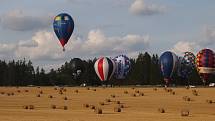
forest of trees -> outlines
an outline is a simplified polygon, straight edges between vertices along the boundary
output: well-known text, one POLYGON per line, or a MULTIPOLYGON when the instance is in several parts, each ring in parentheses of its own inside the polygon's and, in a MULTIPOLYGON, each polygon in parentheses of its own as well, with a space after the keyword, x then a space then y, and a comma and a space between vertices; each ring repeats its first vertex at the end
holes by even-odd
MULTIPOLYGON (((56 70, 52 69, 47 73, 43 68, 38 67, 34 68, 31 61, 26 61, 25 59, 16 61, 12 60, 12 61, 7 62, 3 60, 0 61, 0 86, 24 86, 31 85, 42 86, 65 85, 74 86, 78 86, 84 83, 91 86, 97 86, 102 84, 96 74, 94 70, 94 63, 96 60, 96 58, 92 60, 84 60, 83 62, 85 70, 79 80, 73 80, 72 76, 71 61, 66 63, 56 70)), ((163 77, 160 71, 159 64, 159 59, 158 55, 153 54, 152 56, 146 52, 144 53, 140 53, 136 59, 131 58, 131 69, 126 79, 122 80, 117 80, 113 78, 105 84, 122 85, 164 85, 163 77)), ((187 85, 189 79, 189 84, 196 85, 201 85, 203 84, 196 70, 193 70, 193 73, 190 75, 188 80, 184 80, 179 77, 175 74, 172 81, 169 83, 176 85, 187 85)), ((214 76, 210 77, 209 82, 213 82, 214 76)))

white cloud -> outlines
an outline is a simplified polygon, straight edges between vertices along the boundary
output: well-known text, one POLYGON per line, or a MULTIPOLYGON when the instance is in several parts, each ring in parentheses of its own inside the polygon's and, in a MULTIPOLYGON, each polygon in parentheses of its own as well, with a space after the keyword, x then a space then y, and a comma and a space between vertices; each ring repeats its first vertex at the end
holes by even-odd
POLYGON ((180 55, 181 54, 184 52, 189 51, 196 53, 200 51, 201 49, 205 48, 209 48, 213 50, 215 49, 214 47, 215 45, 215 27, 213 27, 205 26, 204 28, 203 26, 202 38, 201 36, 198 40, 190 41, 179 41, 175 44, 171 50, 176 53, 180 55))
POLYGON ((0 56, 1 60, 5 60, 14 59, 13 56, 14 58, 14 53, 13 53, 16 49, 17 45, 16 47, 16 44, 0 44, 0 56))
POLYGON ((1 21, 0 21, 3 28, 4 28, 16 31, 25 31, 37 29, 42 29, 50 26, 51 25, 52 15, 35 16, 31 16, 30 14, 25 13, 21 10, 15 10, 4 14, 5 15, 1 15, 1 21))
POLYGON ((163 6, 152 4, 146 4, 144 0, 136 0, 131 4, 130 8, 130 12, 136 15, 153 15, 157 14, 164 13, 166 8, 163 6))
POLYGON ((215 43, 215 27, 213 27, 205 26, 203 30, 204 36, 205 36, 205 40, 203 41, 199 41, 199 43, 205 46, 212 45, 214 45, 215 43))
POLYGON ((140 35, 135 35, 129 34, 125 36, 121 37, 107 37, 101 30, 97 29, 98 30, 93 30, 89 31, 89 32, 86 39, 73 36, 66 46, 66 51, 62 53, 62 49, 56 37, 53 32, 44 31, 40 31, 35 34, 31 39, 27 40, 22 40, 15 44, 6 44, 0 43, 0 55, 6 59, 7 54, 11 55, 13 59, 20 59, 24 58, 32 60, 33 62, 42 61, 49 62, 49 64, 53 66, 53 62, 55 65, 58 60, 60 64, 71 58, 76 57, 80 57, 85 59, 88 58, 92 58, 102 56, 115 56, 119 54, 132 54, 132 55, 137 52, 139 52, 148 48, 149 46, 149 41, 150 39, 148 35, 144 36, 140 35))
POLYGON ((180 55, 187 51, 192 52, 196 52, 196 49, 200 48, 199 47, 199 46, 196 42, 182 41, 178 41, 173 47, 171 50, 172 51, 179 55, 180 55))

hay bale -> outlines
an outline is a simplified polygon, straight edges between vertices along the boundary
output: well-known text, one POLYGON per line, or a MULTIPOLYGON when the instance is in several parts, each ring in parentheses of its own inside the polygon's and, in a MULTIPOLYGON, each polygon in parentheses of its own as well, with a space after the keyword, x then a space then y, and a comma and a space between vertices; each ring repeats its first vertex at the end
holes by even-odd
POLYGON ((198 96, 199 95, 197 90, 192 90, 192 94, 195 96, 198 96))
POLYGON ((175 94, 174 90, 173 92, 171 92, 172 95, 176 95, 175 94))
POLYGON ((157 88, 153 88, 154 91, 157 91, 157 88))
POLYGON ((68 98, 66 97, 64 97, 64 100, 68 100, 68 98))
POLYGON ((183 100, 187 101, 191 101, 191 98, 187 96, 183 96, 183 100))
POLYGON ((136 94, 131 94, 132 97, 136 97, 136 94))
POLYGON ((126 107, 122 104, 118 105, 120 108, 124 108, 126 107))
POLYGON ((10 96, 12 94, 8 93, 7 92, 7 96, 10 96))
POLYGON ((206 100, 207 103, 212 104, 214 102, 211 100, 206 100))
POLYGON ((38 93, 37 97, 41 97, 40 93, 39 95, 38 93))
POLYGON ((90 88, 88 87, 85 89, 90 90, 90 88))
POLYGON ((98 91, 95 89, 93 89, 93 91, 98 91))
POLYGON ((188 97, 187 96, 186 101, 191 101, 191 99, 192 98, 188 97))
POLYGON ((198 93, 193 93, 194 96, 198 96, 198 93))
POLYGON ((63 106, 64 111, 65 110, 68 110, 68 106, 63 106))
POLYGON ((110 96, 113 98, 117 97, 113 94, 110 96))
POLYGON ((174 90, 170 89, 167 89, 167 92, 172 92, 174 90))
POLYGON ((56 105, 51 105, 52 110, 53 109, 56 109, 57 108, 56 105))
POLYGON ((43 94, 43 91, 42 90, 38 93, 43 94))
POLYGON ((88 106, 91 108, 89 109, 93 109, 93 110, 97 108, 93 105, 88 106))
POLYGON ((105 105, 104 102, 100 102, 98 103, 102 106, 105 105))
POLYGON ((163 113, 165 113, 165 109, 163 108, 158 108, 158 112, 163 113))
POLYGON ((181 112, 181 116, 189 116, 190 113, 188 109, 182 109, 181 112))
POLYGON ((140 91, 139 90, 135 90, 135 93, 140 93, 140 91))
POLYGON ((187 100, 185 99, 189 96, 183 96, 182 99, 185 100, 187 100))
POLYGON ((23 109, 29 109, 29 106, 25 105, 24 104, 23 109))
POLYGON ((102 114, 102 109, 100 108, 96 108, 94 112, 97 114, 102 114))
POLYGON ((134 90, 136 88, 133 87, 132 89, 134 90))
POLYGON ((106 102, 110 102, 112 101, 108 98, 109 99, 105 99, 106 102))
POLYGON ((192 90, 193 93, 196 93, 198 91, 196 90, 192 90))
POLYGON ((55 87, 54 90, 57 90, 57 87, 55 87))
POLYGON ((11 94, 12 96, 15 95, 13 92, 11 94))
POLYGON ((114 112, 121 112, 121 108, 119 107, 114 107, 114 112))
POLYGON ((53 98, 53 96, 51 95, 49 95, 48 98, 53 98))
POLYGON ((60 93, 58 94, 63 95, 63 92, 61 91, 58 92, 60 93))
POLYGON ((6 93, 5 92, 1 92, 2 95, 6 93))
POLYGON ((35 108, 34 105, 29 105, 29 109, 33 110, 35 108))
POLYGON ((80 91, 76 90, 73 92, 77 93, 80 91))
POLYGON ((119 101, 114 102, 117 104, 121 104, 121 102, 119 101))
POLYGON ((128 94, 128 91, 124 91, 124 94, 128 94))
POLYGON ((140 95, 138 96, 144 96, 144 93, 142 92, 138 94, 140 95))
POLYGON ((89 106, 89 104, 83 104, 83 107, 88 108, 89 106))
POLYGON ((21 93, 21 91, 19 90, 16 91, 19 93, 21 93))
POLYGON ((198 96, 198 91, 196 90, 192 90, 192 92, 194 96, 198 96))
POLYGON ((64 87, 63 92, 66 92, 68 90, 65 88, 64 87))
POLYGON ((25 90, 25 92, 29 92, 29 90, 25 90))

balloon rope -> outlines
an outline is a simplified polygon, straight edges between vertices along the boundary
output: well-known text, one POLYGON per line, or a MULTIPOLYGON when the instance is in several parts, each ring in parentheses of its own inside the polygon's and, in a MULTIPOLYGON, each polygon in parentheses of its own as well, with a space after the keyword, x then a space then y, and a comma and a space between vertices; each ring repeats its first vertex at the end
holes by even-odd
POLYGON ((65 52, 65 48, 63 46, 63 52, 65 52))

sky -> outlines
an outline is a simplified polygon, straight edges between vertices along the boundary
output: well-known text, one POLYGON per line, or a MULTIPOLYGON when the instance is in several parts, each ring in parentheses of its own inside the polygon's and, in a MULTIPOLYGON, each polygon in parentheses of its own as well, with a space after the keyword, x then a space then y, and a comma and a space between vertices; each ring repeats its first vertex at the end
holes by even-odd
POLYGON ((22 59, 31 60, 35 66, 39 66, 48 70, 51 68, 57 68, 72 58, 90 59, 103 56, 114 57, 120 54, 125 54, 129 57, 137 57, 138 53, 147 51, 151 54, 156 54, 160 55, 164 52, 168 50, 176 53, 177 55, 182 56, 184 51, 190 51, 195 54, 203 48, 209 48, 215 51, 215 13, 214 0, 0 0, 0 59, 8 61, 15 59, 16 60, 22 59), (65 47, 66 51, 64 52, 53 30, 53 18, 60 13, 68 13, 73 17, 75 25, 74 31, 69 41, 65 47))

